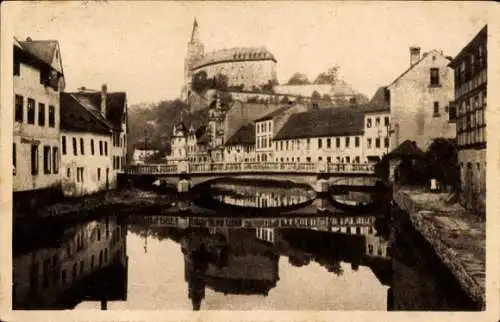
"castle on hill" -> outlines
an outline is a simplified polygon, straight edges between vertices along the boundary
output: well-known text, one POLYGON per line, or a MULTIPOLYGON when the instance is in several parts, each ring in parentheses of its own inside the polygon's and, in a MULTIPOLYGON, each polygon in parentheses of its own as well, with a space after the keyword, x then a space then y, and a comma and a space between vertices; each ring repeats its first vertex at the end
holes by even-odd
POLYGON ((276 67, 277 61, 272 53, 266 47, 241 47, 217 50, 209 52, 205 52, 205 47, 199 36, 199 28, 196 18, 193 24, 190 40, 188 43, 188 50, 184 68, 185 77, 185 81, 182 93, 183 100, 187 100, 191 96, 192 90, 192 76, 198 73, 204 71, 209 79, 221 74, 227 77, 227 86, 239 88, 244 91, 250 91, 268 84, 274 84, 277 82, 276 67))

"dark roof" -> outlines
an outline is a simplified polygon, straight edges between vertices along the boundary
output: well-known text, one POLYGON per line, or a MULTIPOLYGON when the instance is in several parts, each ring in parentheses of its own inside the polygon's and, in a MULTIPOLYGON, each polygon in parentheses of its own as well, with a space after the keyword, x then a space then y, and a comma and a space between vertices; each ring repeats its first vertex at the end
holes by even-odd
POLYGON ((34 41, 33 39, 28 41, 19 41, 22 47, 29 52, 38 57, 45 62, 50 65, 52 65, 53 59, 58 46, 58 41, 54 40, 45 40, 39 41, 41 40, 34 41))
MULTIPOLYGON (((114 129, 121 130, 122 119, 126 113, 126 92, 108 92, 106 95, 106 119, 112 124, 114 129)), ((97 91, 93 92, 77 92, 72 94, 79 99, 83 99, 89 102, 95 109, 99 110, 101 101, 101 92, 97 91)))
POLYGON ((254 122, 258 122, 271 119, 275 116, 279 115, 280 114, 286 110, 290 108, 290 106, 283 106, 255 120, 254 122))
POLYGON ((359 106, 365 113, 370 113, 379 112, 390 111, 390 93, 387 87, 383 86, 378 89, 375 93, 371 100, 367 103, 359 106))
POLYGON ((415 141, 406 140, 396 148, 389 153, 389 157, 394 158, 401 158, 405 157, 420 158, 425 156, 424 152, 417 146, 415 141))
POLYGON ((355 107, 339 107, 335 108, 317 109, 306 112, 299 113, 291 115, 288 120, 282 128, 276 135, 274 139, 286 139, 297 138, 316 137, 335 136, 358 135, 363 134, 364 124, 364 115, 363 110, 355 107))
POLYGON ((242 47, 238 48, 234 48, 222 49, 206 53, 199 61, 195 62, 193 69, 198 69, 204 66, 226 62, 239 61, 262 60, 271 60, 277 62, 274 56, 266 47, 242 47))
POLYGON ((64 130, 80 132, 87 132, 103 134, 111 134, 111 127, 94 113, 92 112, 73 95, 69 93, 62 92, 60 96, 61 120, 61 129, 64 130))
POLYGON ((255 125, 252 123, 250 123, 241 127, 240 127, 238 131, 226 141, 226 145, 242 145, 255 144, 255 125))
POLYGON ((200 126, 199 128, 195 130, 195 135, 197 140, 198 140, 205 134, 206 130, 206 126, 204 125, 200 126))
POLYGON ((484 42, 486 45, 487 37, 487 25, 485 25, 468 44, 463 48, 449 64, 448 66, 452 68, 455 68, 459 63, 462 59, 465 54, 472 48, 484 42))

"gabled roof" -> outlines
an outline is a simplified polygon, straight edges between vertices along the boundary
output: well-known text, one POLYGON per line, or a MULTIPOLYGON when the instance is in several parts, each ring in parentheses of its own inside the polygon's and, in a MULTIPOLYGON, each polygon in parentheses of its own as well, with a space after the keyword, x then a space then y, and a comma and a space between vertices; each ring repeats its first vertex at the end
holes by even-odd
POLYGON ((358 108, 362 109, 366 114, 370 113, 390 111, 390 93, 387 87, 383 86, 378 89, 375 93, 371 100, 367 103, 359 106, 358 108))
MULTIPOLYGON (((58 40, 28 40, 26 41, 19 41, 24 50, 25 50, 36 56, 49 65, 53 67, 52 64, 54 60, 54 56, 58 49, 58 40)), ((58 70, 61 74, 64 71, 58 70)))
POLYGON ((269 120, 280 114, 290 108, 290 106, 283 106, 255 120, 254 122, 258 122, 262 121, 269 120))
POLYGON ((407 140, 401 144, 389 153, 389 157, 392 158, 401 158, 405 157, 416 158, 421 158, 425 156, 425 153, 417 146, 415 141, 407 140))
POLYGON ((316 137, 339 136, 360 135, 363 133, 364 125, 364 115, 363 110, 353 107, 337 107, 339 108, 316 109, 306 112, 299 113, 291 115, 288 120, 282 128, 276 135, 274 139, 286 139, 316 137))
MULTIPOLYGON (((106 95, 106 118, 113 126, 114 130, 121 130, 122 119, 126 113, 126 92, 108 92, 106 95)), ((90 105, 94 107, 98 111, 100 110, 101 98, 101 92, 97 91, 91 92, 87 91, 85 92, 76 92, 72 94, 79 99, 85 100, 90 105)))
POLYGON ((100 118, 83 103, 73 95, 70 93, 66 93, 62 92, 60 96, 61 120, 60 126, 62 130, 81 132, 86 132, 104 134, 111 134, 111 124, 104 122, 102 118, 100 118))
POLYGON ((444 56, 442 53, 437 50, 433 49, 428 52, 424 53, 420 59, 414 63, 407 69, 389 84, 387 87, 389 87, 396 83, 397 82, 402 78, 410 71, 416 66, 429 56, 429 54, 434 53, 442 56, 449 60, 451 59, 447 56, 444 56))
POLYGON ((255 144, 255 126, 253 123, 249 123, 239 128, 237 132, 226 141, 226 146, 235 145, 250 145, 255 144))

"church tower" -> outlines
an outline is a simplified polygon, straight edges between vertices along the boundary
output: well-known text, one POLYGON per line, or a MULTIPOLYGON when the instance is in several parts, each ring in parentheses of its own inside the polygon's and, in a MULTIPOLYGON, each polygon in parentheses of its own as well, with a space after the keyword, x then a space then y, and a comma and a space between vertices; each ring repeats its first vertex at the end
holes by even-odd
POLYGON ((184 70, 185 74, 185 84, 188 97, 191 86, 192 76, 192 69, 195 63, 202 59, 204 55, 204 46, 200 39, 199 33, 199 29, 198 24, 195 17, 193 24, 193 26, 190 41, 188 42, 187 55, 185 62, 184 70))

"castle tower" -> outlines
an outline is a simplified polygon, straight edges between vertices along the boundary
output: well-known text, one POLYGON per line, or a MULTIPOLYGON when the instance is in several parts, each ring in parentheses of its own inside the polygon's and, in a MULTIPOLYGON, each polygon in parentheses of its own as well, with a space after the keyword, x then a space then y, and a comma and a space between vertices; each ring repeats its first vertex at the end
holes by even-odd
POLYGON ((193 26, 190 40, 188 44, 187 56, 185 60, 184 73, 185 71, 185 78, 186 90, 189 91, 191 86, 192 68, 196 62, 203 58, 204 54, 204 46, 200 39, 199 33, 199 29, 198 24, 195 17, 193 24, 193 26))

